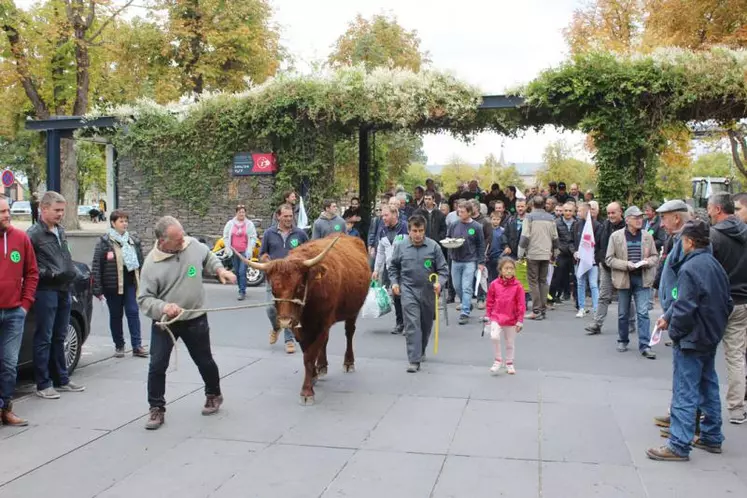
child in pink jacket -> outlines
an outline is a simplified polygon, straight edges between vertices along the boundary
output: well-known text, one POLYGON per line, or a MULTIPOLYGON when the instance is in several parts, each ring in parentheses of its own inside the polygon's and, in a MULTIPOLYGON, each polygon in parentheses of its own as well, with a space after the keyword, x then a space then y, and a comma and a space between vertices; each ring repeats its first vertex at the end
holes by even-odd
POLYGON ((525 293, 522 285, 515 277, 516 268, 514 259, 504 257, 498 261, 498 269, 499 277, 492 282, 488 291, 486 303, 486 318, 490 323, 491 337, 495 352, 495 359, 490 371, 494 375, 498 374, 502 366, 501 347, 501 336, 505 339, 506 359, 506 367, 509 374, 515 374, 514 361, 514 344, 516 335, 523 327, 523 320, 526 310, 525 293))

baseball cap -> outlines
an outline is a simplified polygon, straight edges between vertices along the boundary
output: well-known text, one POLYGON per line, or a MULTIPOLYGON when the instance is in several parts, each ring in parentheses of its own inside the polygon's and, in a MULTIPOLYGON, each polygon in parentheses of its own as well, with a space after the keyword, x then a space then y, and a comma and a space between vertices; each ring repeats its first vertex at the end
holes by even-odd
POLYGON ((676 199, 665 202, 655 211, 660 214, 674 212, 684 212, 688 211, 688 207, 686 203, 681 200, 676 199))
POLYGON ((624 217, 626 218, 630 216, 636 217, 643 216, 643 212, 636 206, 631 206, 625 210, 624 217))
POLYGON ((561 189, 565 189, 566 187, 566 183, 564 182, 559 182, 558 184, 558 188, 561 189))

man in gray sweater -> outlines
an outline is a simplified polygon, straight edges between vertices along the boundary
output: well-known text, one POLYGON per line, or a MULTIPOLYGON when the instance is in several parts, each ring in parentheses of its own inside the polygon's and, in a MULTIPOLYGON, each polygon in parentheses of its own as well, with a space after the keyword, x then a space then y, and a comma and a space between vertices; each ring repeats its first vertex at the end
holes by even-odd
POLYGON ((314 223, 312 231, 312 239, 318 239, 323 238, 331 234, 336 234, 345 233, 346 226, 345 222, 337 213, 337 206, 336 202, 330 199, 325 199, 323 202, 323 210, 319 217, 314 223))
POLYGON ((182 338, 205 383, 206 402, 202 411, 202 415, 211 415, 218 411, 223 401, 220 389, 218 368, 212 356, 207 316, 204 312, 184 311, 204 308, 205 294, 202 280, 203 274, 217 275, 222 284, 236 283, 236 276, 225 268, 207 246, 190 237, 186 237, 180 222, 169 215, 159 219, 155 226, 156 245, 146 258, 141 271, 139 291, 137 300, 142 312, 153 320, 151 335, 151 354, 148 377, 148 401, 150 405, 150 415, 145 427, 150 430, 158 429, 164 422, 166 373, 174 344, 168 332, 155 325, 157 321, 175 318, 181 314, 180 319, 169 326, 175 339, 182 338))

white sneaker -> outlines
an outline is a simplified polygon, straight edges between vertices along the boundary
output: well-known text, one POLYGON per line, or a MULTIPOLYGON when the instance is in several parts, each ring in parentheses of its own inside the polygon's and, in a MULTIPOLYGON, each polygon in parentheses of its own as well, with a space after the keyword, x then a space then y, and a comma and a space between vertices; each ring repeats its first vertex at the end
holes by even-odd
POLYGON ((508 364, 506 368, 507 368, 507 373, 511 375, 513 375, 516 373, 515 368, 513 364, 508 364))
POLYGON ((579 309, 576 315, 575 314, 576 318, 584 318, 586 315, 586 311, 583 309, 579 309))
POLYGON ((42 390, 37 390, 36 393, 37 396, 44 399, 59 399, 60 395, 53 387, 49 387, 42 390))
POLYGON ((496 361, 494 363, 490 369, 491 374, 493 375, 497 375, 500 371, 502 365, 501 362, 496 361))

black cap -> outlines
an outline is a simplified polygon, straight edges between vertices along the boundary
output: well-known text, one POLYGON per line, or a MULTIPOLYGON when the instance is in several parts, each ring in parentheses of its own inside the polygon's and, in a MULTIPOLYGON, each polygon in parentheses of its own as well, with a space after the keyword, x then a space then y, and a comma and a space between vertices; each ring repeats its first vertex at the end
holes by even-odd
POLYGON ((566 187, 566 186, 565 182, 562 182, 558 183, 558 188, 561 189, 565 189, 566 187))
POLYGON ((681 232, 681 236, 687 237, 691 239, 696 240, 708 241, 710 234, 708 225, 704 221, 695 219, 687 222, 683 227, 681 232))

